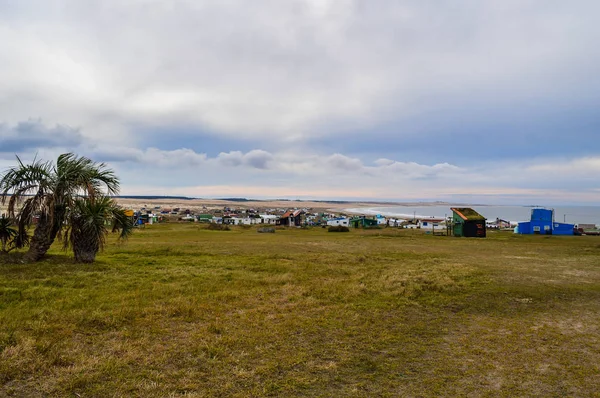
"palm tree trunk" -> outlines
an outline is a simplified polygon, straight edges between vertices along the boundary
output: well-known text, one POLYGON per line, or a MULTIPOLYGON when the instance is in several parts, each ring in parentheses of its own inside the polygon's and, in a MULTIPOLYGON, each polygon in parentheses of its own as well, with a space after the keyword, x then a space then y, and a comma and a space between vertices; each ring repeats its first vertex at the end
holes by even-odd
POLYGON ((30 246, 28 251, 24 257, 25 261, 30 262, 35 262, 41 260, 45 255, 53 243, 63 224, 66 212, 66 208, 63 206, 56 206, 54 210, 54 217, 44 216, 40 217, 39 221, 35 229, 34 234, 30 242, 30 246))
POLYGON ((66 206, 55 206, 54 211, 53 223, 52 228, 50 232, 50 238, 51 242, 55 242, 54 241, 59 232, 62 228, 66 217, 66 206))
POLYGON ((99 245, 94 242, 87 242, 76 239, 73 243, 73 250, 76 262, 85 263, 93 263, 97 254, 99 250, 99 245))
POLYGON ((52 222, 48 217, 41 217, 36 227, 30 242, 29 251, 24 255, 24 260, 28 262, 35 262, 42 259, 49 249, 53 242, 51 238, 52 222))

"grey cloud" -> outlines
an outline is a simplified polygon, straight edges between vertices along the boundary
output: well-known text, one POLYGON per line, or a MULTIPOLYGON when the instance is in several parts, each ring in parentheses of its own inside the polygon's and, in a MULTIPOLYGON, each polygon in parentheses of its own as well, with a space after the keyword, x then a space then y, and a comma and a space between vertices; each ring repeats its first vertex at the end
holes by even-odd
POLYGON ((244 156, 244 162, 248 165, 255 168, 260 169, 267 169, 269 164, 273 160, 273 156, 271 153, 261 150, 253 150, 249 152, 244 156))
POLYGON ((19 152, 37 150, 45 148, 67 148, 69 149, 77 147, 83 143, 84 139, 79 130, 63 125, 57 125, 53 127, 48 127, 40 120, 29 120, 20 122, 13 126, 6 124, 0 124, 0 152, 19 152))
POLYGON ((345 171, 363 171, 363 163, 359 159, 355 159, 339 154, 335 154, 330 156, 326 159, 326 163, 333 168, 345 171))
POLYGON ((163 150, 156 148, 152 148, 141 149, 123 146, 118 146, 108 147, 100 145, 84 152, 89 156, 98 161, 108 162, 141 164, 146 166, 174 168, 180 167, 195 167, 204 165, 207 160, 206 154, 196 152, 190 149, 184 148, 173 150, 163 150))
POLYGON ((274 158, 272 154, 263 150, 252 150, 244 154, 240 151, 234 151, 226 153, 221 153, 217 156, 216 160, 220 163, 226 166, 233 167, 246 166, 257 169, 267 169, 270 162, 272 162, 274 158))
POLYGON ((99 161, 106 162, 144 162, 145 152, 136 148, 117 146, 110 147, 102 146, 98 146, 94 145, 86 151, 86 155, 99 161))
POLYGON ((592 1, 557 2, 510 0, 499 2, 456 1, 447 7, 436 2, 360 1, 193 1, 153 2, 150 8, 145 2, 109 0, 101 2, 61 1, 39 1, 36 7, 15 7, 9 16, 19 22, 6 31, 0 54, 6 81, 0 81, 1 92, 29 93, 33 99, 15 95, 0 102, 5 112, 23 113, 32 104, 50 116, 62 111, 70 118, 80 118, 90 125, 104 114, 116 124, 127 120, 165 126, 178 122, 204 127, 232 136, 287 142, 376 126, 383 120, 402 121, 406 116, 431 112, 467 100, 489 104, 535 101, 541 98, 584 98, 597 92, 596 75, 600 55, 593 39, 598 33, 594 17, 600 10, 600 3, 592 1), (48 14, 60 3, 64 12, 48 14))
POLYGON ((155 148, 149 148, 144 152, 142 161, 147 164, 156 164, 160 166, 174 167, 185 166, 194 167, 204 165, 207 159, 206 154, 198 153, 190 149, 185 148, 169 151, 165 151, 155 148))
POLYGON ((238 151, 231 151, 233 152, 225 153, 220 153, 217 158, 217 160, 225 166, 234 167, 240 166, 243 162, 243 156, 242 152, 238 151))

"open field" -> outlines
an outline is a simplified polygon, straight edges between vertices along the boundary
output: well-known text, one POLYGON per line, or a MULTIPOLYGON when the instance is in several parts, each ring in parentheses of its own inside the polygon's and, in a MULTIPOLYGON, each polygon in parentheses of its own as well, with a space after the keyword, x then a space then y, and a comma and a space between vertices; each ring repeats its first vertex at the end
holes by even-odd
POLYGON ((332 233, 320 228, 279 230, 274 234, 257 234, 255 229, 237 227, 229 231, 209 231, 199 224, 152 225, 136 232, 126 245, 110 244, 94 265, 78 265, 56 245, 47 260, 33 265, 10 264, 0 257, 0 396, 160 397, 169 396, 507 396, 600 396, 600 238, 593 237, 518 236, 490 231, 488 239, 435 237, 415 231, 385 229, 332 233))

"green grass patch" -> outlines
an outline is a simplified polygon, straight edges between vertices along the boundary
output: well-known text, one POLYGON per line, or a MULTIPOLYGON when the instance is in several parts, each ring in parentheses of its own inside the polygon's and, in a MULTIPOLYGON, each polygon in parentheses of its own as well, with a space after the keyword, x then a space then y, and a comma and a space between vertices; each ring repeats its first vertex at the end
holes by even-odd
POLYGON ((415 396, 592 396, 600 390, 600 265, 600 248, 597 237, 542 237, 492 233, 485 239, 439 237, 395 229, 357 230, 335 235, 322 228, 303 229, 281 228, 274 234, 258 234, 254 228, 234 228, 222 234, 191 223, 151 225, 136 232, 125 246, 111 242, 94 264, 77 264, 56 245, 46 260, 36 264, 19 264, 17 252, 0 260, 0 395, 19 396, 415 396))

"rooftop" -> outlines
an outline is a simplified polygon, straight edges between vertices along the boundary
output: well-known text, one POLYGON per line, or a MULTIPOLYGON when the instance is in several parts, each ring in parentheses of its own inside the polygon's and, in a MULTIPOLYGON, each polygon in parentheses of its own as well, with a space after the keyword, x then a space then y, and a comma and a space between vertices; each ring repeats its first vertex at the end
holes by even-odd
POLYGON ((484 217, 474 210, 470 208, 451 208, 452 211, 456 213, 459 217, 466 221, 476 221, 485 220, 485 217, 484 217))

